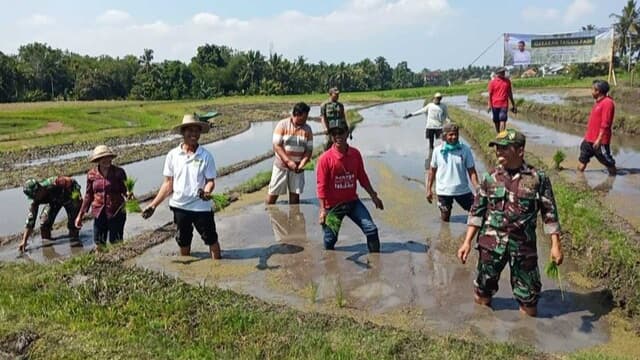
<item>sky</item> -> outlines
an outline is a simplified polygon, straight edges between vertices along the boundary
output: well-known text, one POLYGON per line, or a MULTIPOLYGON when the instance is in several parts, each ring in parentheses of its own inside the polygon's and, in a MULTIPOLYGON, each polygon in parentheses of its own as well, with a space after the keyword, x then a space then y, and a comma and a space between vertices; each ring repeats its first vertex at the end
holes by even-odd
MULTIPOLYGON (((233 0, 221 1, 191 0, 171 1, 162 0, 56 1, 32 0, 12 1, 0 0, 0 51, 6 54, 16 54, 20 46, 32 42, 43 42, 53 47, 85 55, 140 56, 145 48, 153 49, 156 62, 168 59, 189 62, 196 52, 197 47, 206 43, 228 46, 240 50, 259 50, 264 54, 275 52, 293 60, 302 55, 308 62, 351 63, 383 55, 392 67, 405 60, 412 70, 461 68, 468 65, 504 33, 548 34, 578 31, 583 25, 611 26, 610 13, 620 14, 627 0, 544 0, 532 1, 510 0, 298 0, 233 0)), ((499 40, 474 65, 501 65, 502 49, 499 40)))

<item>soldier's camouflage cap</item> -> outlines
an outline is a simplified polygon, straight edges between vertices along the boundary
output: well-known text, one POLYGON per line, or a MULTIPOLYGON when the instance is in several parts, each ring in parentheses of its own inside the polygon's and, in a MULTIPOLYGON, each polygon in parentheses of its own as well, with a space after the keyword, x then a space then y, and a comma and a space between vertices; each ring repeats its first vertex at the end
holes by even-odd
POLYGON ((495 139, 489 142, 489 146, 501 145, 502 146, 515 145, 520 147, 525 145, 526 141, 525 135, 520 132, 513 129, 507 129, 497 134, 495 139))
POLYGON ((26 196, 32 199, 34 196, 37 190, 41 185, 40 184, 36 179, 31 178, 26 180, 23 186, 23 191, 26 196))

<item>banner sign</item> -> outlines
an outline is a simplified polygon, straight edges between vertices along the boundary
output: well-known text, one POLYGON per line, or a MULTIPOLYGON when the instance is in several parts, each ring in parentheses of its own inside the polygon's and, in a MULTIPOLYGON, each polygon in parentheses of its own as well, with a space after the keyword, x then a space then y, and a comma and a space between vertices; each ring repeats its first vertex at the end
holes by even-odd
POLYGON ((570 33, 541 35, 504 33, 504 48, 503 65, 508 66, 521 66, 549 64, 594 63, 606 63, 610 61, 613 42, 613 28, 600 28, 594 30, 570 33))

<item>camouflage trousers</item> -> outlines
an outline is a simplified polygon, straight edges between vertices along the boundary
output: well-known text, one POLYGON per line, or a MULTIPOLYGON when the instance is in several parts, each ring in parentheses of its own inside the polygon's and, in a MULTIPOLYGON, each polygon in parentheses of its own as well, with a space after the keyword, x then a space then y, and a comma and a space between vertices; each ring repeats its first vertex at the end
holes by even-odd
POLYGON ((498 285, 500 276, 507 263, 509 263, 510 269, 510 279, 513 295, 520 304, 526 306, 535 306, 538 302, 541 286, 537 253, 523 255, 518 253, 518 245, 513 241, 509 240, 507 246, 499 245, 494 249, 487 249, 482 247, 478 247, 479 253, 479 259, 477 269, 477 276, 474 282, 476 295, 487 298, 492 297, 498 290, 498 285))
POLYGON ((43 209, 40 215, 40 225, 41 229, 51 230, 58 214, 63 207, 65 208, 67 215, 67 227, 69 230, 76 229, 74 222, 80 210, 82 200, 68 200, 63 204, 55 202, 57 203, 46 204, 43 209))

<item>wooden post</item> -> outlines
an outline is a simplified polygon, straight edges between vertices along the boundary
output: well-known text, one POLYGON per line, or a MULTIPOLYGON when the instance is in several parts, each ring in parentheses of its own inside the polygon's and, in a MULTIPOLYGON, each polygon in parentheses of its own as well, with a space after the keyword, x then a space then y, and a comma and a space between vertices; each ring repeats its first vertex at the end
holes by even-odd
POLYGON ((615 39, 615 29, 612 25, 611 30, 612 28, 612 44, 610 58, 609 65, 608 82, 613 85, 617 87, 617 83, 615 75, 614 64, 615 39))

